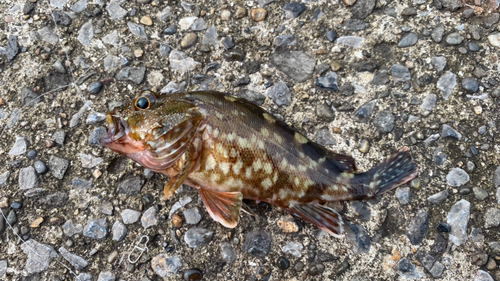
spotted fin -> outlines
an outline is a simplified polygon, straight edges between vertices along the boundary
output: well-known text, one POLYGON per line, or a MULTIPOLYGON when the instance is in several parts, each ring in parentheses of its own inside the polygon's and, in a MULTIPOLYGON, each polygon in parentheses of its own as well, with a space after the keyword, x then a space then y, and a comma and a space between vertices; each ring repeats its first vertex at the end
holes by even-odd
POLYGON ((187 177, 189 173, 191 170, 192 165, 191 153, 192 149, 191 148, 187 150, 185 157, 185 162, 184 162, 181 170, 178 174, 174 176, 165 184, 164 189, 164 194, 167 200, 168 200, 181 185, 187 177))
POLYGON ((243 196, 241 192, 219 192, 200 188, 199 191, 201 197, 207 210, 211 216, 214 220, 220 222, 224 227, 232 228, 236 227, 239 221, 239 216, 242 205, 243 196))
POLYGON ((334 210, 328 207, 322 205, 318 203, 311 203, 307 204, 298 204, 290 208, 285 209, 289 212, 298 216, 304 220, 313 224, 329 233, 331 235, 338 238, 342 238, 344 233, 343 224, 344 224, 340 215, 334 210))

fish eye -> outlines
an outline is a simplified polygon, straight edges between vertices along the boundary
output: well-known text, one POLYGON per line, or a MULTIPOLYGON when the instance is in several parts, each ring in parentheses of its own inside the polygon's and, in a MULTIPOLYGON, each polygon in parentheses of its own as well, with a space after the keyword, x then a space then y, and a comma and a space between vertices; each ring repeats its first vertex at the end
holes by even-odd
POLYGON ((140 98, 136 100, 135 105, 137 108, 142 109, 148 109, 151 105, 151 104, 150 100, 146 97, 140 97, 140 98))

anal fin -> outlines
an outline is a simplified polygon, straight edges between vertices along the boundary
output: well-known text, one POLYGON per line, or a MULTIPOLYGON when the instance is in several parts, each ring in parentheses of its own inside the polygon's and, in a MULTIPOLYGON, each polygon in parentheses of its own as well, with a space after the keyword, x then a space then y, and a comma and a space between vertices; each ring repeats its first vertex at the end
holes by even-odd
POLYGON ((236 227, 239 221, 239 216, 242 205, 243 196, 241 192, 219 192, 206 189, 200 187, 199 192, 201 197, 207 210, 213 219, 217 221, 226 227, 232 228, 236 227))
POLYGON ((326 231, 333 236, 339 238, 343 237, 344 230, 342 225, 344 224, 340 215, 336 211, 331 208, 322 205, 318 203, 310 203, 308 204, 298 204, 290 208, 285 209, 289 212, 298 216, 304 220, 313 224, 322 229, 326 231))

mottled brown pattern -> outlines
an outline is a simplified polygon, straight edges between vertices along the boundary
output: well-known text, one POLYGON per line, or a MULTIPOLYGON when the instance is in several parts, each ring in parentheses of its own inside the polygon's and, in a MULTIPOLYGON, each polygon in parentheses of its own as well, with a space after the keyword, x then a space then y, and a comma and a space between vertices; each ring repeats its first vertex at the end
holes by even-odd
POLYGON ((141 110, 133 106, 123 107, 108 114, 110 137, 102 141, 106 146, 129 157, 145 166, 171 177, 165 188, 167 199, 182 182, 200 190, 200 194, 212 217, 229 227, 237 226, 241 197, 267 202, 284 208, 325 229, 334 235, 342 233, 342 221, 335 211, 317 204, 327 201, 346 200, 368 197, 392 188, 394 180, 399 184, 407 181, 416 175, 416 168, 406 150, 401 150, 399 158, 395 158, 378 168, 363 174, 356 174, 355 162, 351 157, 333 153, 308 139, 258 106, 242 99, 215 92, 197 92, 158 96, 146 91, 137 98, 147 95, 152 101, 150 108, 141 110), (388 165, 394 165, 390 170, 384 170, 388 165))

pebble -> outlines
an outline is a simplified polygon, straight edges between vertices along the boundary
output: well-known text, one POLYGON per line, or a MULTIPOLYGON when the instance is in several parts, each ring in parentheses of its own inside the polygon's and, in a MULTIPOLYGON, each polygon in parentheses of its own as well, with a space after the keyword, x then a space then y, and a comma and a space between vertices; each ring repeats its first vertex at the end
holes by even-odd
POLYGON ((104 271, 106 272, 100 272, 99 276, 97 281, 115 281, 116 277, 115 274, 109 271, 104 271))
POLYGON ((329 42, 334 42, 338 37, 338 35, 336 31, 334 30, 330 30, 326 32, 326 36, 327 40, 331 41, 329 42))
POLYGON ((116 20, 123 20, 126 16, 128 13, 128 11, 123 8, 119 5, 119 2, 110 2, 107 6, 107 10, 111 18, 115 19, 116 20))
POLYGON ((330 71, 325 76, 317 78, 316 82, 316 86, 317 86, 323 89, 336 92, 339 90, 338 81, 338 76, 336 72, 330 71))
POLYGON ((425 110, 432 111, 436 105, 437 98, 435 94, 429 94, 423 99, 421 104, 420 107, 421 109, 425 110))
POLYGON ((172 222, 174 226, 178 228, 182 226, 183 221, 181 217, 177 214, 176 214, 172 216, 172 222))
POLYGON ((296 18, 302 14, 306 9, 306 6, 303 4, 299 2, 289 2, 283 6, 283 10, 285 11, 285 17, 288 18, 296 18))
POLYGON ((441 135, 441 137, 445 138, 448 137, 454 138, 458 140, 461 140, 462 136, 463 135, 450 126, 445 124, 443 124, 441 135))
POLYGON ((31 228, 39 228, 42 223, 43 223, 44 219, 43 217, 39 217, 34 220, 33 221, 30 225, 31 228))
POLYGON ((13 225, 18 221, 16 213, 14 210, 10 210, 8 214, 7 213, 6 221, 8 224, 13 225))
POLYGON ((320 144, 324 146, 332 145, 336 145, 336 141, 333 136, 330 132, 328 128, 322 128, 318 130, 316 136, 316 141, 320 144))
POLYGON ((444 201, 448 196, 448 192, 446 189, 428 197, 427 200, 432 203, 434 204, 438 204, 444 201))
POLYGON ((63 258, 67 261, 75 268, 79 270, 81 270, 88 266, 88 262, 86 260, 79 256, 70 252, 65 248, 64 247, 60 247, 59 250, 59 252, 63 258))
POLYGON ((235 19, 239 19, 245 17, 247 13, 247 9, 244 7, 239 5, 235 5, 234 8, 234 17, 235 19))
POLYGON ((448 45, 458 45, 462 43, 464 38, 458 33, 450 33, 446 38, 446 40, 445 40, 448 45))
POLYGON ((125 238, 127 233, 127 229, 125 225, 119 221, 117 221, 113 224, 112 231, 112 237, 113 241, 121 241, 125 238))
POLYGON ((242 250, 251 254, 255 256, 263 258, 265 256, 269 253, 271 247, 272 239, 271 235, 267 232, 263 231, 258 231, 254 230, 246 234, 245 240, 242 247, 242 250))
MULTIPOLYGON (((211 45, 215 47, 219 47, 218 46, 217 34, 215 26, 211 26, 213 27, 208 28, 203 38, 202 43, 204 45, 211 45)), ((232 38, 230 37, 225 37, 228 38, 232 38)), ((224 44, 224 40, 222 43, 224 44)))
POLYGON ((365 154, 368 153, 368 152, 370 148, 370 144, 368 140, 364 139, 363 139, 359 142, 358 146, 358 150, 361 152, 365 154))
POLYGON ((63 158, 53 155, 49 158, 48 166, 53 176, 58 179, 63 179, 65 173, 69 166, 70 162, 67 160, 63 158))
POLYGON ((362 106, 355 112, 353 116, 356 121, 360 123, 364 123, 368 122, 372 115, 376 104, 377 104, 378 99, 375 99, 367 103, 362 106))
POLYGON ((484 227, 488 229, 489 228, 496 227, 500 225, 500 209, 494 208, 488 208, 484 216, 484 227))
POLYGON ((417 43, 418 39, 418 35, 412 32, 411 32, 403 36, 403 37, 398 44, 398 47, 403 48, 413 46, 417 43))
POLYGON ((478 52, 480 50, 480 46, 475 42, 469 42, 468 45, 469 50, 473 52, 478 52))
MULTIPOLYGON (((70 8, 73 12, 78 13, 83 12, 87 5, 87 0, 78 0, 75 4, 70 7, 70 8)), ((82 278, 81 280, 83 280, 82 278)))
POLYGON ((303 245, 292 241, 293 242, 290 242, 282 248, 282 252, 286 254, 289 254, 295 257, 299 258, 302 256, 301 252, 303 249, 303 245))
POLYGON ((410 201, 410 188, 408 187, 400 187, 397 189, 395 194, 398 200, 401 205, 405 205, 409 203, 410 201))
POLYGON ((366 38, 351 36, 342 36, 344 37, 340 37, 337 39, 337 43, 340 44, 350 47, 355 48, 357 48, 361 46, 365 39, 366 38))
POLYGON ((432 57, 432 62, 437 71, 443 71, 447 64, 447 60, 446 57, 442 56, 432 57))
POLYGON ((167 27, 167 28, 163 30, 163 34, 168 35, 174 35, 177 31, 177 27, 175 26, 171 26, 167 27))
POLYGON ((194 70, 200 63, 195 61, 185 53, 174 50, 172 51, 171 51, 169 56, 170 68, 172 70, 176 70, 182 72, 186 72, 190 70, 194 70))
POLYGON ((50 207, 61 207, 65 205, 68 201, 68 193, 65 191, 57 191, 55 192, 47 195, 39 200, 39 203, 47 205, 50 207))
POLYGON ((450 211, 447 216, 447 222, 451 227, 451 231, 449 236, 449 240, 457 246, 465 244, 467 237, 467 226, 470 216, 470 203, 463 199, 453 205, 450 211))
POLYGON ((473 187, 473 191, 475 198, 481 201, 485 200, 488 196, 488 192, 485 190, 481 188, 477 187, 473 187))
POLYGON ((33 167, 29 166, 30 167, 25 167, 20 169, 19 174, 19 188, 22 190, 30 189, 35 187, 39 184, 38 178, 33 167))
POLYGON ((478 270, 478 271, 474 280, 475 281, 493 281, 496 280, 492 278, 490 274, 482 270, 478 270))
POLYGON ((205 20, 202 18, 196 18, 196 19, 192 25, 191 26, 191 30, 195 31, 199 31, 207 29, 207 26, 205 20))
POLYGON ((116 79, 120 81, 126 81, 126 80, 134 82, 136 84, 141 84, 144 80, 145 75, 146 71, 146 67, 125 67, 120 70, 116 76, 116 79))
POLYGON ((72 186, 74 189, 83 190, 87 190, 93 188, 93 185, 91 180, 82 179, 82 178, 75 177, 72 181, 72 186))
POLYGON ((158 220, 157 216, 158 210, 157 206, 153 206, 149 208, 143 213, 143 214, 141 218, 141 223, 144 229, 154 226, 158 224, 158 220))
POLYGON ((280 35, 275 38, 275 43, 276 47, 285 47, 294 45, 298 42, 297 41, 296 37, 292 34, 293 35, 280 35))
POLYGON ((270 59, 272 64, 279 70, 286 74, 291 78, 300 83, 304 82, 312 77, 316 63, 316 60, 305 52, 301 51, 281 51, 279 52, 275 52, 270 55, 270 59))
POLYGON ((440 278, 442 275, 444 271, 445 267, 441 262, 438 261, 437 260, 429 271, 434 278, 440 278))
POLYGON ((362 226, 353 224, 349 224, 348 226, 350 227, 352 231, 346 233, 346 237, 353 245, 353 251, 357 254, 359 254, 368 253, 370 249, 371 243, 370 236, 362 226))
POLYGON ((147 26, 151 26, 153 23, 152 19, 148 16, 147 15, 143 16, 140 20, 140 24, 141 23, 147 26))
POLYGON ((385 110, 380 112, 374 117, 374 118, 372 122, 376 130, 382 133, 387 133, 391 132, 394 128, 395 124, 395 120, 394 115, 389 111, 385 110))
POLYGON ((319 275, 323 272, 325 268, 323 264, 319 263, 312 263, 308 269, 308 274, 314 276, 319 275))
POLYGON ((424 276, 416 270, 415 264, 406 258, 402 258, 399 262, 398 265, 398 269, 401 274, 405 277, 410 279, 414 279, 421 278, 424 276))
POLYGON ((6 272, 8 267, 8 263, 7 260, 0 260, 0 278, 3 278, 6 272))
POLYGON ((447 175, 446 177, 447 183, 449 186, 455 187, 459 187, 468 182, 470 179, 469 175, 463 169, 459 168, 453 168, 447 175))
POLYGON ((191 228, 186 232, 184 236, 184 240, 189 247, 192 248, 197 248, 203 246, 208 245, 213 238, 214 234, 214 231, 199 227, 195 227, 191 228))
POLYGON ((6 171, 0 174, 0 186, 3 185, 7 185, 10 174, 10 171, 6 171))
POLYGON ((456 78, 455 74, 449 71, 446 71, 440 78, 437 83, 437 88, 441 90, 442 91, 442 95, 445 100, 447 100, 452 93, 457 84, 456 78))
POLYGON ((148 39, 148 37, 143 26, 136 24, 132 22, 128 22, 127 24, 128 28, 131 34, 141 39, 149 40, 148 39))
POLYGON ((179 27, 184 30, 186 30, 190 28, 194 23, 196 21, 197 17, 184 17, 186 18, 182 18, 179 22, 179 27))
POLYGON ((281 81, 279 81, 273 86, 269 88, 266 94, 270 98, 279 106, 284 105, 289 105, 291 101, 291 93, 289 89, 285 83, 281 81))
POLYGON ((182 267, 182 263, 180 258, 177 255, 173 256, 169 256, 165 254, 160 254, 152 258, 151 262, 151 266, 153 269, 159 276, 164 277, 172 277, 179 272, 179 271, 182 267))
POLYGON ((82 26, 78 32, 78 36, 77 38, 80 43, 85 46, 91 45, 90 44, 90 42, 94 35, 94 31, 92 23, 92 20, 89 20, 89 21, 82 25, 82 26))
POLYGON ((18 209, 22 208, 23 204, 22 201, 14 201, 13 203, 12 201, 11 208, 14 209, 18 209))
POLYGON ((230 265, 234 263, 236 259, 237 255, 231 244, 227 242, 223 242, 221 245, 221 249, 220 251, 222 258, 226 263, 230 265))
POLYGON ((267 15, 267 10, 263 8, 252 8, 250 12, 250 15, 253 21, 258 22, 264 21, 266 19, 267 15))
POLYGON ((220 13, 220 16, 221 20, 226 21, 228 21, 230 19, 231 13, 230 11, 226 9, 222 9, 220 13))
POLYGON ((57 253, 51 246, 45 244, 41 244, 33 239, 29 239, 29 240, 21 244, 20 248, 27 256, 26 264, 25 269, 30 275, 42 272, 48 269, 52 259, 59 257, 57 253))
POLYGON ((17 156, 26 153, 27 149, 27 143, 25 138, 23 137, 16 137, 16 140, 13 146, 10 150, 8 154, 11 156, 17 156))
POLYGON ((89 154, 80 153, 80 160, 83 168, 93 168, 97 166, 103 162, 103 159, 100 157, 95 157, 89 154))
POLYGON ((187 224, 197 224, 201 221, 202 217, 197 207, 193 207, 184 211, 183 214, 185 218, 187 224))
POLYGON ((64 234, 70 237, 77 234, 82 233, 83 229, 83 227, 81 224, 77 224, 75 225, 72 220, 68 220, 62 225, 62 229, 64 234))
POLYGON ((107 137, 108 135, 108 130, 104 127, 101 126, 92 131, 88 138, 88 140, 89 144, 93 145, 102 146, 99 140, 102 138, 107 137))
POLYGON ((477 92, 479 88, 479 83, 475 78, 471 77, 467 77, 463 79, 462 80, 462 86, 464 89, 465 90, 471 92, 477 92))
POLYGON ((231 49, 235 47, 235 44, 233 38, 228 36, 229 37, 225 37, 222 41, 222 45, 228 50, 231 49))
POLYGON ((500 33, 495 33, 488 36, 488 40, 491 45, 495 47, 500 47, 500 33))
POLYGON ((411 79, 411 75, 410 70, 405 66, 400 64, 396 64, 392 66, 391 67, 390 69, 395 82, 403 82, 408 81, 411 79))
POLYGON ((83 235, 90 238, 95 239, 102 239, 106 237, 107 236, 108 226, 106 219, 92 219, 88 221, 83 230, 83 235))
POLYGON ((121 212, 121 216, 124 224, 132 224, 138 221, 140 216, 141 216, 141 212, 134 210, 130 209, 126 209, 121 212))
POLYGON ((407 236, 410 241, 413 245, 419 245, 422 241, 423 240, 428 229, 429 225, 428 226, 429 215, 426 210, 422 209, 420 209, 417 214, 411 221, 408 228, 407 232, 407 236))
POLYGON ((482 107, 480 106, 477 106, 473 107, 473 110, 476 115, 478 115, 482 114, 482 107))
POLYGON ((193 269, 189 269, 184 272, 184 280, 188 281, 193 280, 202 280, 203 278, 203 274, 201 270, 196 268, 191 268, 193 269))

